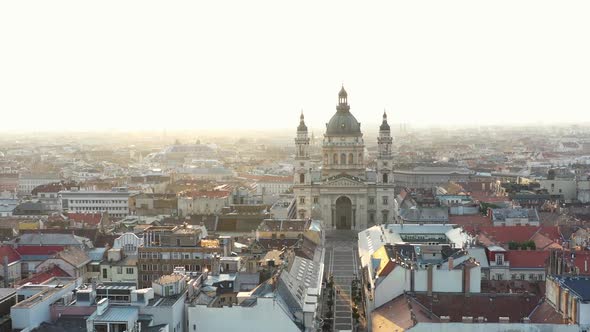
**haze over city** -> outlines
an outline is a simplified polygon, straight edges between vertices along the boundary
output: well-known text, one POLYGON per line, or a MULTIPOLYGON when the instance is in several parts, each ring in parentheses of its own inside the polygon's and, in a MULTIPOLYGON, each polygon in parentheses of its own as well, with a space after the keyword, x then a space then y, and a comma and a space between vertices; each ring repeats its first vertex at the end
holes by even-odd
POLYGON ((557 4, 550 1, 528 1, 484 3, 468 1, 442 2, 374 2, 369 4, 335 1, 281 4, 271 1, 250 2, 236 1, 207 3, 138 1, 90 3, 73 1, 3 2, 0 6, 0 107, 3 117, 0 128, 7 131, 230 129, 290 129, 303 109, 311 129, 322 131, 336 104, 336 94, 343 83, 350 94, 350 106, 365 129, 378 123, 383 109, 389 110, 391 122, 415 125, 459 125, 584 123, 590 121, 590 99, 586 98, 590 87, 590 43, 585 42, 590 26, 587 16, 590 6, 585 0, 557 4))
POLYGON ((464 332, 571 332, 590 331, 590 53, 589 1, 385 1, 373 2, 327 1, 94 1, 0 1, 0 331, 25 332, 464 332))

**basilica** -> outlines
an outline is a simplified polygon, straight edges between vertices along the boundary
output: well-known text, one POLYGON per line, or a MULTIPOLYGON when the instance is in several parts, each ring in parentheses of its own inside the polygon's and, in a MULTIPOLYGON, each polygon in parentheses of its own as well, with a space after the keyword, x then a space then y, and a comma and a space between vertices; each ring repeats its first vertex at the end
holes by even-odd
POLYGON ((338 95, 338 102, 335 113, 327 124, 322 145, 322 165, 313 165, 310 156, 310 140, 307 127, 302 113, 295 140, 296 148, 293 189, 296 200, 298 217, 321 220, 325 229, 363 230, 373 225, 390 222, 393 217, 394 186, 393 181, 392 138, 386 114, 384 113, 377 140, 378 151, 376 156, 367 156, 360 124, 350 111, 347 93, 343 86, 338 95), (375 159, 376 169, 367 169, 368 159, 375 159))

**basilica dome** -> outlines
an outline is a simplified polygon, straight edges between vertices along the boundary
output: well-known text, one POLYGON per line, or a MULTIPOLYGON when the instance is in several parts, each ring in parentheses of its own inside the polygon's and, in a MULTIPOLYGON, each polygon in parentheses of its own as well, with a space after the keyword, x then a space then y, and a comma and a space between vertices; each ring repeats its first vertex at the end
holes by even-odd
POLYGON ((339 93, 339 103, 337 107, 337 112, 335 113, 327 124, 326 135, 331 136, 361 136, 360 123, 356 119, 350 112, 350 107, 347 102, 347 94, 343 87, 339 93))

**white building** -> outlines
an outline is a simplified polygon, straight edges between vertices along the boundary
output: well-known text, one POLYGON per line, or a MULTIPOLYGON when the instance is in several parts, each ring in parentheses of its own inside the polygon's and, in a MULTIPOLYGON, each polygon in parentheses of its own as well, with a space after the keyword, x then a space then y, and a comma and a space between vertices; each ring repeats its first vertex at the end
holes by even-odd
POLYGON ((107 212, 112 217, 119 218, 123 218, 129 214, 129 198, 134 192, 129 191, 123 187, 117 187, 109 191, 88 191, 68 190, 58 192, 61 198, 63 211, 78 213, 88 213, 107 212))
POLYGON ((42 185, 58 182, 62 180, 57 176, 52 174, 20 174, 18 181, 18 195, 30 195, 32 190, 36 187, 42 185))
POLYGON ((114 240, 113 249, 121 249, 123 255, 130 256, 137 256, 138 252, 138 248, 144 244, 144 239, 139 237, 133 233, 124 233, 114 240))
POLYGON ((436 292, 459 293, 479 293, 481 289, 481 266, 467 248, 472 238, 455 225, 438 225, 434 224, 414 225, 391 224, 384 226, 374 226, 358 234, 358 247, 361 264, 370 287, 370 295, 367 301, 367 312, 371 312, 407 291, 431 293, 436 292))
POLYGON ((386 114, 383 114, 383 121, 379 129, 377 167, 376 171, 367 171, 364 140, 359 123, 350 111, 346 92, 343 87, 339 93, 337 110, 327 125, 322 148, 323 162, 321 170, 313 170, 309 153, 310 143, 307 129, 302 113, 295 140, 296 152, 294 170, 294 192, 297 204, 297 218, 311 218, 324 221, 324 229, 352 229, 361 230, 377 223, 385 223, 393 219, 393 211, 394 191, 392 169, 392 140, 386 114))
POLYGON ((40 285, 29 286, 25 285, 17 290, 17 298, 22 297, 26 299, 20 301, 10 308, 13 330, 32 329, 37 328, 41 323, 51 321, 51 305, 60 299, 67 298, 71 295, 76 286, 76 282, 72 279, 59 278, 40 285))

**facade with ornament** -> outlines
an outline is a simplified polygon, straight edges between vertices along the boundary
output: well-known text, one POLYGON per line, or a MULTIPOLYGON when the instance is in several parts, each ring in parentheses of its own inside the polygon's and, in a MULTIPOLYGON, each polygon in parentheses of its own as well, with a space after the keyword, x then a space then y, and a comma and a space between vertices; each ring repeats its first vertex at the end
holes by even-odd
POLYGON ((373 225, 391 222, 393 215, 394 187, 393 180, 392 136, 385 112, 377 140, 378 148, 374 169, 367 169, 367 157, 360 124, 350 111, 346 92, 343 87, 338 94, 338 103, 335 113, 327 124, 322 145, 322 161, 319 167, 312 164, 310 156, 310 140, 307 127, 302 113, 295 140, 296 150, 294 169, 294 184, 293 188, 297 205, 297 217, 302 218, 310 218, 322 221, 324 229, 363 230, 373 225))

